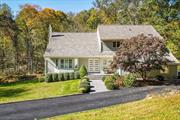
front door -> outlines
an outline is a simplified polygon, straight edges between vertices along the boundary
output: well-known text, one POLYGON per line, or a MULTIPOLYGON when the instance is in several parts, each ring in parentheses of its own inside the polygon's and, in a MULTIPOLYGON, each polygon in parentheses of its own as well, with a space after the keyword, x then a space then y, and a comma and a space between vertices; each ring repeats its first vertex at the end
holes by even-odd
POLYGON ((88 59, 88 72, 95 72, 93 73, 97 72, 100 72, 100 60, 98 59, 88 59))

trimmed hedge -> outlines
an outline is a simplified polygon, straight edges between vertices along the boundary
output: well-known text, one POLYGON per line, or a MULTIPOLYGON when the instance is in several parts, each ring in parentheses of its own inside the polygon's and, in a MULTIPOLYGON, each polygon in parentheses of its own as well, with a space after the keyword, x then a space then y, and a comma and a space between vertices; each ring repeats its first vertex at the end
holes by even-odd
POLYGON ((80 78, 83 80, 84 79, 88 81, 89 83, 90 81, 90 79, 86 76, 82 77, 84 78, 80 78))
POLYGON ((87 93, 90 92, 90 83, 88 79, 90 78, 86 79, 88 78, 84 78, 83 80, 82 78, 79 86, 79 92, 83 93, 87 93))
POLYGON ((80 75, 79 72, 76 71, 74 74, 74 78, 76 79, 80 79, 80 75))
POLYGON ((59 81, 64 81, 64 74, 63 73, 59 73, 58 75, 59 81))
POLYGON ((68 73, 50 73, 46 75, 46 80, 44 81, 49 82, 55 82, 68 80, 79 79, 80 79, 79 72, 70 72, 68 73))
POLYGON ((58 75, 59 74, 55 73, 53 75, 53 82, 55 82, 59 81, 58 75))
POLYGON ((115 88, 115 86, 113 82, 110 82, 106 83, 106 88, 110 90, 114 90, 115 88))
POLYGON ((87 70, 85 66, 83 65, 82 65, 79 70, 80 76, 80 78, 82 78, 87 75, 87 70))
POLYGON ((69 73, 64 73, 64 80, 70 80, 69 73))
POLYGON ((52 74, 47 74, 46 81, 47 82, 53 82, 53 79, 52 74))
POLYGON ((71 80, 74 79, 74 72, 70 72, 72 73, 69 73, 69 76, 71 80))
POLYGON ((115 83, 114 85, 115 81, 115 77, 113 76, 106 76, 104 82, 107 89, 111 90, 115 89, 115 83))

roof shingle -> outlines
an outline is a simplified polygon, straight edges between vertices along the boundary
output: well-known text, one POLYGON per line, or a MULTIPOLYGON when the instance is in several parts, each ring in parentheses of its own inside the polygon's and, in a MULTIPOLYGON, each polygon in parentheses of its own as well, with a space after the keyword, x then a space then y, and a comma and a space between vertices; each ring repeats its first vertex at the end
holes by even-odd
POLYGON ((162 38, 158 32, 152 27, 154 26, 148 25, 99 25, 98 28, 100 36, 101 39, 104 40, 114 40, 127 39, 131 39, 129 38, 134 37, 140 34, 143 34, 147 36, 152 35, 156 37, 159 37, 161 40, 162 38))

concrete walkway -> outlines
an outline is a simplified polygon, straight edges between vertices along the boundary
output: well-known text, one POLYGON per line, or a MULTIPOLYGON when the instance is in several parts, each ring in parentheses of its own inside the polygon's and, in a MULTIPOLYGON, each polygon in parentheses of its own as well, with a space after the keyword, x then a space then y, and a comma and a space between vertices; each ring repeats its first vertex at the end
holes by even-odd
POLYGON ((90 85, 91 83, 91 90, 90 94, 93 93, 104 92, 109 91, 106 87, 103 81, 101 80, 91 80, 90 85))

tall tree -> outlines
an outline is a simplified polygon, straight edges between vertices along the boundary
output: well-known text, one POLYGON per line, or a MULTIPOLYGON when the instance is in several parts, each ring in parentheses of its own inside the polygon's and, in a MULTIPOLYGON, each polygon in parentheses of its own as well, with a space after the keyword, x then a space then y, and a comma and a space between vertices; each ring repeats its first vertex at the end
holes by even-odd
MULTIPOLYGON (((28 72, 32 72, 33 70, 33 51, 34 53, 33 48, 33 36, 32 34, 33 30, 32 28, 33 20, 36 16, 38 13, 37 6, 33 6, 29 5, 25 4, 27 5, 22 6, 21 10, 18 15, 16 19, 16 22, 20 31, 19 38, 20 40, 21 38, 22 43, 24 48, 21 49, 22 53, 25 49, 26 53, 25 52, 26 56, 22 56, 20 57, 25 57, 28 59, 25 59, 26 61, 28 72)), ((24 55, 23 53, 22 55, 24 55)))
POLYGON ((19 53, 18 48, 17 31, 17 27, 13 18, 11 10, 7 4, 4 4, 0 5, 0 37, 1 47, 0 45, 1 53, 0 57, 1 59, 1 67, 3 71, 6 68, 13 67, 16 71, 18 61, 18 57, 19 53))

